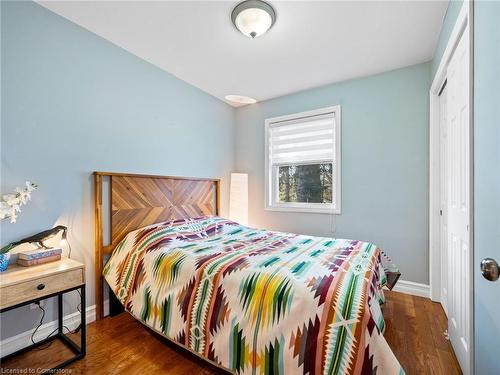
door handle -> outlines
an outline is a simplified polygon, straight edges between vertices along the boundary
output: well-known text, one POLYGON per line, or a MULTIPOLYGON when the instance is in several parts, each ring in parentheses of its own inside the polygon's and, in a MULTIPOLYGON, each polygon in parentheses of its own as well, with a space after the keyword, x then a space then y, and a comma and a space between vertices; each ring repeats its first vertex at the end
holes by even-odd
POLYGON ((500 275, 500 269, 498 264, 494 259, 490 258, 486 258, 481 261, 481 272, 484 278, 490 281, 495 281, 499 279, 500 275))

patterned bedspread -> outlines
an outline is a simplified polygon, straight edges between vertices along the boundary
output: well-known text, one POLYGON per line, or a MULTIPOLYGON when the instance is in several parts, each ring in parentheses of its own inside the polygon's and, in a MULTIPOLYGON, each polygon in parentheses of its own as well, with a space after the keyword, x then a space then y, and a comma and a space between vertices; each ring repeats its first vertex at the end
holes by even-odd
POLYGON ((236 373, 255 374, 399 374, 403 371, 383 336, 384 324, 380 306, 383 301, 382 285, 386 279, 380 261, 380 250, 372 244, 358 241, 315 237, 252 229, 219 217, 206 217, 158 224, 133 231, 117 246, 104 270, 104 276, 118 298, 133 316, 157 332, 209 360, 236 373))

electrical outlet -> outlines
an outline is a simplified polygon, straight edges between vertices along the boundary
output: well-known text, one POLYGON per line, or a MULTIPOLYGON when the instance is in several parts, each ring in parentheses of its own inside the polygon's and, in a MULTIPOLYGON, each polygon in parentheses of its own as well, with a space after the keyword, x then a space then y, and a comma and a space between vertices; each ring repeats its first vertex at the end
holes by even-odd
MULTIPOLYGON (((37 303, 33 303, 28 306, 30 306, 30 310, 32 310, 39 309, 39 305, 37 303)), ((44 307, 45 303, 45 302, 46 301, 43 300, 39 301, 40 306, 43 307, 44 307)))

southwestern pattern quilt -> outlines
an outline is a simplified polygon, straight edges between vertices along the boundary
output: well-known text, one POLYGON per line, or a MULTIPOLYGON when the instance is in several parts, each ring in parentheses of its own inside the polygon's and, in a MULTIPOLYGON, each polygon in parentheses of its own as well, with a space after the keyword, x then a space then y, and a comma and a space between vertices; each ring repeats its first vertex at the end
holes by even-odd
POLYGON ((382 287, 385 277, 380 260, 380 250, 372 244, 359 241, 315 237, 253 229, 219 217, 204 217, 156 224, 129 233, 114 251, 104 270, 105 278, 128 312, 152 329, 201 356, 235 373, 252 374, 401 374, 403 370, 383 337, 384 323, 380 307, 383 300, 382 287))

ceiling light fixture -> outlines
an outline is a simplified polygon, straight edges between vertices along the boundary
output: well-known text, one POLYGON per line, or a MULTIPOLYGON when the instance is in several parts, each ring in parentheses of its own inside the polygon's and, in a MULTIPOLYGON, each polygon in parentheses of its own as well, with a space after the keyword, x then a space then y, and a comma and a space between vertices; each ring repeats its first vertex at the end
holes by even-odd
POLYGON ((243 104, 252 104, 256 103, 256 100, 250 97, 243 96, 239 95, 226 95, 225 98, 227 100, 234 103, 243 104))
POLYGON ((272 6, 265 2, 260 0, 247 0, 238 4, 233 10, 231 16, 232 21, 236 28, 243 34, 253 39, 265 33, 274 25, 276 18, 276 14, 272 6))

